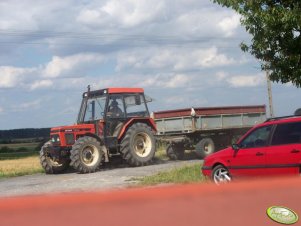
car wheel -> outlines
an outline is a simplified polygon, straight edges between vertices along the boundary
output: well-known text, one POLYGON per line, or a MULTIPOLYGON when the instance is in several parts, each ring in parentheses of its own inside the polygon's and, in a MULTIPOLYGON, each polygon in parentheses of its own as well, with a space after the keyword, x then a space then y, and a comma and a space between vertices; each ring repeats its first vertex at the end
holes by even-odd
POLYGON ((213 172, 212 170, 211 178, 214 182, 216 184, 220 184, 227 183, 231 181, 232 181, 232 179, 228 169, 222 165, 217 165, 219 166, 214 167, 213 172))

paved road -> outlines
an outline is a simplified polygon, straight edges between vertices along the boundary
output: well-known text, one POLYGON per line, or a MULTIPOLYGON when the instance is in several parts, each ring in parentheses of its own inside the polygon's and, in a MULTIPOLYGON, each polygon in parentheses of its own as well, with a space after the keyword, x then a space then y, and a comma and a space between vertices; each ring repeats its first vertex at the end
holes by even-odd
POLYGON ((90 174, 80 174, 72 172, 70 173, 55 175, 51 175, 39 174, 6 179, 0 179, 0 197, 16 196, 21 195, 40 194, 51 193, 88 191, 112 189, 124 188, 132 185, 136 183, 135 178, 154 174, 161 171, 168 170, 190 164, 202 163, 202 160, 189 160, 185 161, 176 161, 161 162, 163 163, 142 167, 121 167, 112 169, 108 167, 98 172, 90 174))

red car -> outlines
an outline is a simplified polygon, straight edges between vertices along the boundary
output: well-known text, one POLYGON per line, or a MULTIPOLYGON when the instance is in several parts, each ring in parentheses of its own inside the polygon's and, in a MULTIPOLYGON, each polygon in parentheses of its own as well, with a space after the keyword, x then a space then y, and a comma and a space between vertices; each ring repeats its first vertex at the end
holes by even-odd
POLYGON ((211 178, 217 184, 231 181, 232 179, 237 177, 260 176, 285 175, 299 175, 301 171, 301 117, 298 110, 297 110, 294 116, 281 117, 268 119, 267 121, 254 127, 250 130, 235 144, 228 148, 212 154, 205 158, 202 170, 203 174, 211 178))

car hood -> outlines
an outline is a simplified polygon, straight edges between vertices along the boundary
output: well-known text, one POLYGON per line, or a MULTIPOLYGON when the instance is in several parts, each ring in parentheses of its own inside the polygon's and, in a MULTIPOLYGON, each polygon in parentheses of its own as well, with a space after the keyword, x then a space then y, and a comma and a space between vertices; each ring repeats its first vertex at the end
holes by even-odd
POLYGON ((233 155, 234 151, 232 147, 229 147, 214 153, 208 156, 204 159, 204 165, 210 165, 216 163, 214 162, 219 162, 223 163, 226 159, 229 159, 233 157, 233 155))

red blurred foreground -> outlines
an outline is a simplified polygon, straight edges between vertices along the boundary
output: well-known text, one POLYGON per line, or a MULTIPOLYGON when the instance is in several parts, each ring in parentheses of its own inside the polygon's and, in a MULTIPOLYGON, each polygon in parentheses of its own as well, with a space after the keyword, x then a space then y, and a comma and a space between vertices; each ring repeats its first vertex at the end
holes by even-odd
MULTIPOLYGON (((212 184, 200 184, 177 186, 169 186, 150 188, 138 188, 108 192, 74 193, 39 196, 4 198, 0 199, 0 226, 7 226, 65 226, 69 225, 76 226, 107 226, 114 225, 118 226, 127 225, 132 226, 185 225, 202 225, 206 226, 219 225, 238 225, 242 226, 269 225, 280 225, 267 218, 266 209, 271 206, 276 205, 289 207, 301 216, 301 178, 281 178, 262 181, 242 182, 219 186, 212 184)), ((300 224, 299 220, 296 225, 300 224)))

